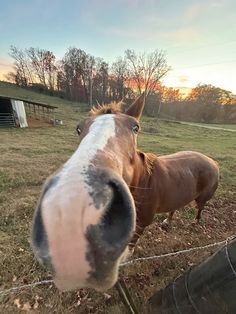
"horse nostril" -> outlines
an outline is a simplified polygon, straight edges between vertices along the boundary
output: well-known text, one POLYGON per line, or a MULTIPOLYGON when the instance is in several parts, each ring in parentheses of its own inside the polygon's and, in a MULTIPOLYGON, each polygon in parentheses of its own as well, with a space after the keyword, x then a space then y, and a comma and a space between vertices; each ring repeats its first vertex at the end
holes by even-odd
POLYGON ((101 168, 96 170, 96 173, 92 168, 88 174, 89 182, 93 190, 92 196, 95 204, 103 205, 103 212, 99 223, 95 225, 90 224, 87 228, 86 236, 92 247, 100 251, 102 250, 112 252, 118 256, 125 248, 128 244, 134 230, 135 222, 135 211, 133 199, 128 187, 121 177, 120 177, 111 170, 101 168))
POLYGON ((133 217, 134 215, 132 205, 128 196, 125 192, 120 184, 116 181, 109 183, 113 191, 113 196, 111 201, 106 209, 101 221, 100 226, 103 235, 103 239, 110 245, 115 245, 119 244, 122 245, 126 242, 129 237, 133 227, 133 217))
POLYGON ((125 241, 127 241, 127 237, 129 237, 130 231, 132 228, 133 214, 132 210, 129 205, 129 202, 126 204, 127 198, 121 190, 120 187, 113 183, 109 183, 113 189, 113 197, 107 209, 106 210, 101 222, 101 227, 103 234, 104 240, 111 245, 114 245, 119 243, 121 244, 125 241))
POLYGON ((44 226, 42 221, 41 210, 41 204, 39 204, 34 220, 32 234, 32 247, 36 257, 41 263, 51 268, 51 260, 49 254, 48 244, 47 237, 44 226))
POLYGON ((59 179, 59 177, 55 175, 49 179, 45 185, 39 202, 36 209, 35 215, 33 221, 31 244, 33 251, 37 259, 42 263, 51 268, 51 261, 49 253, 47 234, 44 225, 42 217, 42 202, 43 198, 48 192, 52 187, 55 187, 59 179))
POLYGON ((111 197, 110 201, 105 208, 101 219, 99 223, 95 225, 88 225, 86 233, 86 237, 90 245, 87 254, 87 259, 89 262, 93 271, 91 273, 91 280, 93 277, 97 281, 102 281, 113 268, 115 264, 124 252, 132 237, 135 226, 135 211, 133 199, 127 186, 123 180, 112 174, 108 177, 104 172, 104 177, 106 176, 106 185, 112 189, 111 197))

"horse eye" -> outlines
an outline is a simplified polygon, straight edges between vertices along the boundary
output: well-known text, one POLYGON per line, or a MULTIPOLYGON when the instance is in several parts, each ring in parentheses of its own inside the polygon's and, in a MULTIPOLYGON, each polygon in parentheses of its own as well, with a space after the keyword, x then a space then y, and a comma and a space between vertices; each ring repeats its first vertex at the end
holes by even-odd
POLYGON ((136 135, 139 131, 139 125, 135 125, 132 130, 133 130, 133 131, 136 135))
POLYGON ((78 126, 76 129, 76 130, 79 136, 81 134, 81 130, 78 126))

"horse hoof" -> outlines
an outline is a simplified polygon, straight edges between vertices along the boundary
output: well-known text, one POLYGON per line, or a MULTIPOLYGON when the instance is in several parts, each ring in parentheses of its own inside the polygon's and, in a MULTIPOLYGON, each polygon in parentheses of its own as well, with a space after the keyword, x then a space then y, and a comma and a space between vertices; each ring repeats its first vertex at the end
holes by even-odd
POLYGON ((171 226, 167 218, 161 223, 161 228, 166 231, 168 231, 169 230, 171 226))

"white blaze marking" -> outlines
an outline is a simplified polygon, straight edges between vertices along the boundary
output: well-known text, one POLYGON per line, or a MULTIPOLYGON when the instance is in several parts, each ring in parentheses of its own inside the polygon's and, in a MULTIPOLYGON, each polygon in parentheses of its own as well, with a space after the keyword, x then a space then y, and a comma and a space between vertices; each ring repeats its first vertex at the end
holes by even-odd
POLYGON ((67 288, 83 287, 91 268, 86 258, 88 243, 85 234, 88 225, 97 224, 100 220, 102 215, 102 211, 95 208, 91 197, 89 193, 91 188, 85 181, 86 177, 85 173, 99 150, 104 150, 110 138, 115 136, 115 120, 113 114, 98 116, 93 122, 90 127, 88 133, 81 142, 78 148, 72 156, 64 165, 57 175, 59 179, 56 185, 51 187, 42 200, 42 214, 47 232, 50 251, 52 258, 54 267, 57 275, 55 279, 58 286, 62 288, 67 288))
POLYGON ((98 116, 91 125, 89 129, 88 134, 84 137, 75 153, 71 157, 65 164, 62 171, 63 173, 68 171, 72 168, 77 168, 78 170, 87 168, 96 155, 98 150, 103 150, 105 147, 109 139, 110 138, 115 136, 115 127, 114 114, 108 114, 106 115, 98 116))
MULTIPOLYGON (((63 166, 61 170, 58 174, 59 180, 56 185, 57 186, 51 188, 47 194, 49 196, 60 186, 64 186, 65 192, 68 191, 70 195, 75 191, 78 195, 78 191, 75 184, 80 183, 85 171, 86 171, 99 150, 103 150, 106 146, 109 139, 115 136, 115 125, 114 114, 108 114, 106 115, 98 116, 91 125, 87 134, 80 143, 79 147, 77 149, 71 157, 63 166)), ((65 198, 65 193, 63 197, 65 198)))
MULTIPOLYGON (((75 199, 81 198, 81 197, 86 187, 87 192, 90 192, 91 187, 86 184, 86 171, 95 157, 98 151, 105 148, 110 138, 115 136, 115 122, 113 114, 108 114, 106 115, 98 116, 91 125, 87 134, 83 139, 75 152, 67 162, 63 166, 61 170, 57 175, 59 179, 56 185, 49 190, 45 198, 44 203, 48 202, 52 204, 55 202, 55 197, 57 198, 56 202, 61 204, 61 208, 65 208, 75 199)), ((92 199, 90 199, 90 203, 92 203, 92 199)))

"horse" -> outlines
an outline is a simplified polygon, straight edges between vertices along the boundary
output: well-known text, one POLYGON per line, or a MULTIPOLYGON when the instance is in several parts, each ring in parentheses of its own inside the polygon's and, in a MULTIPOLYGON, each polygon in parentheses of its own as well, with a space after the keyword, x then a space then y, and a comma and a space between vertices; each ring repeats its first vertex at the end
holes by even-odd
POLYGON ((184 152, 171 155, 158 157, 149 153, 145 154, 137 149, 137 138, 140 128, 139 122, 144 108, 144 95, 140 95, 126 111, 122 112, 120 103, 112 103, 108 105, 101 105, 91 110, 88 118, 78 124, 77 131, 80 137, 80 143, 77 149, 64 165, 47 180, 44 186, 36 208, 33 220, 31 239, 31 245, 36 258, 52 271, 55 284, 60 290, 65 291, 81 288, 90 287, 99 290, 107 290, 117 282, 119 266, 129 252, 130 243, 134 245, 146 226, 152 222, 155 213, 166 212, 172 212, 194 199, 198 202, 199 210, 199 217, 205 203, 213 195, 218 183, 218 167, 213 160, 199 153, 191 152, 184 152))
POLYGON ((138 150, 139 159, 139 163, 136 163, 135 174, 131 183, 130 189, 136 205, 137 221, 136 232, 129 246, 134 247, 137 241, 147 226, 151 224, 156 213, 169 213, 169 217, 162 222, 162 227, 166 227, 170 225, 175 211, 195 201, 198 210, 195 219, 198 224, 201 217, 201 213, 207 201, 211 199, 217 189, 219 180, 219 168, 217 162, 203 154, 192 151, 183 151, 168 155, 158 157, 150 153, 144 153, 138 150))

